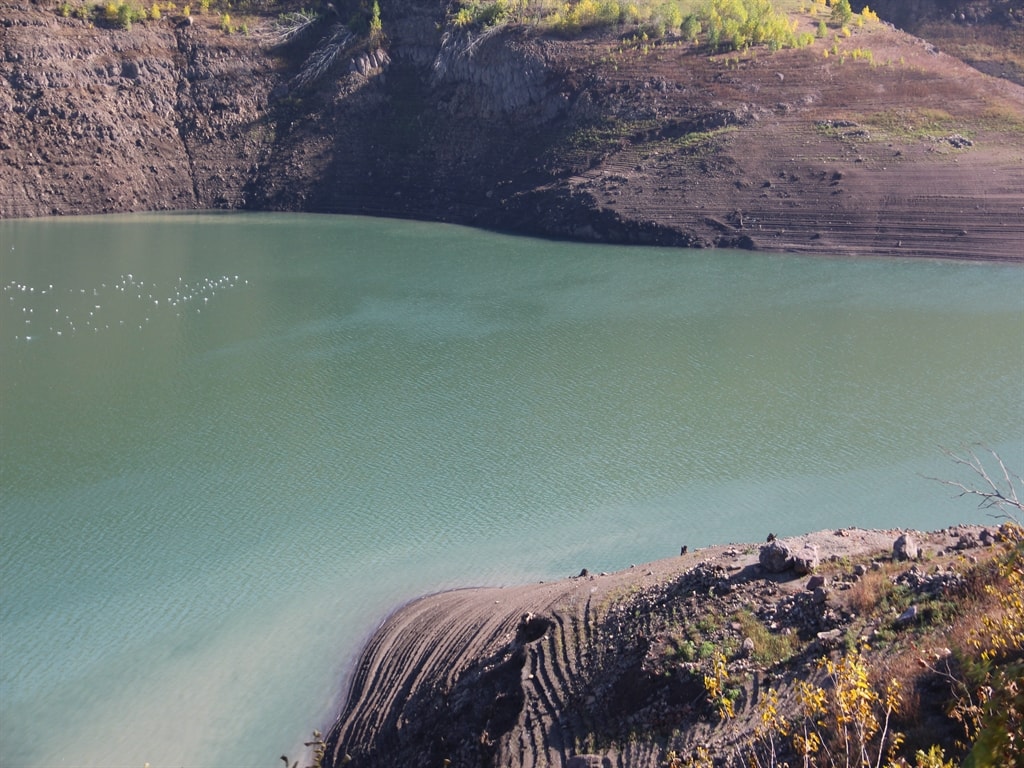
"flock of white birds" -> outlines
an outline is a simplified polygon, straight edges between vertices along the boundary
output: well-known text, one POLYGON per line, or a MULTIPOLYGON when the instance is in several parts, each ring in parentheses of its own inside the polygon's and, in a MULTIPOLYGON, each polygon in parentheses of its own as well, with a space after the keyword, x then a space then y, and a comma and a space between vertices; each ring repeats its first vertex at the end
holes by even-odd
POLYGON ((236 275, 224 275, 187 283, 182 277, 168 288, 137 278, 131 273, 125 273, 112 283, 103 282, 92 288, 58 288, 51 284, 36 286, 12 280, 3 285, 2 292, 6 297, 2 327, 5 335, 12 334, 16 341, 30 342, 43 336, 67 337, 82 333, 97 333, 118 329, 144 330, 155 318, 172 313, 179 319, 189 312, 201 313, 217 295, 250 283, 236 275))

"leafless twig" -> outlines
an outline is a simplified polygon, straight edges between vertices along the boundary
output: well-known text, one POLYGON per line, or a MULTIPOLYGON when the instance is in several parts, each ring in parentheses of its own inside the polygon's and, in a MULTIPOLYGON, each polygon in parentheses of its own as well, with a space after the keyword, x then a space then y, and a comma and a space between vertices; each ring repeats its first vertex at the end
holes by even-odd
POLYGON ((298 11, 280 15, 273 27, 274 42, 278 45, 283 45, 310 30, 319 19, 318 15, 309 11, 298 11))
POLYGON ((943 451, 957 464, 968 468, 983 481, 980 486, 970 485, 960 481, 937 478, 929 478, 959 490, 959 497, 971 496, 979 499, 979 507, 983 509, 998 509, 1001 513, 998 517, 1014 517, 1017 512, 1024 512, 1024 503, 1018 497, 1017 486, 1024 483, 1019 475, 1010 472, 997 452, 990 448, 984 448, 991 456, 998 468, 1001 475, 994 478, 974 449, 968 450, 966 457, 958 455, 949 450, 943 451))
POLYGON ((295 87, 299 88, 312 84, 329 71, 351 43, 355 40, 355 36, 343 25, 337 25, 330 36, 324 39, 312 53, 308 56, 294 80, 295 87))

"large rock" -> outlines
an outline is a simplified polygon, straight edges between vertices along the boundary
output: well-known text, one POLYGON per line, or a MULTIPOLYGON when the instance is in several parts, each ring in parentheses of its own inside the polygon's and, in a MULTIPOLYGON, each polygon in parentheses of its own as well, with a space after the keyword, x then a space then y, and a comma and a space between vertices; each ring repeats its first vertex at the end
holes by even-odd
POLYGON ((893 549, 893 558, 896 560, 916 560, 919 555, 919 548, 915 540, 908 534, 903 534, 894 542, 893 549))
POLYGON ((793 566, 796 573, 802 575, 813 572, 819 565, 819 557, 817 547, 808 543, 800 551, 793 554, 793 566))
POLYGON ((770 573, 780 573, 787 570, 793 566, 793 554, 789 547, 776 539, 761 547, 759 555, 759 562, 762 567, 770 573))

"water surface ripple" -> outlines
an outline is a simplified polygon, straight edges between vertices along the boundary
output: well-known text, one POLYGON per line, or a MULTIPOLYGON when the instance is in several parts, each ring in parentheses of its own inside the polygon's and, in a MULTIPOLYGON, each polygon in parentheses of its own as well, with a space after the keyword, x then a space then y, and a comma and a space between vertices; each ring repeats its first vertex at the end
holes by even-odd
POLYGON ((416 594, 461 585, 507 583, 619 568, 701 545, 839 525, 935 527, 984 515, 923 475, 954 475, 940 449, 982 442, 998 449, 1018 471, 1024 464, 1024 269, 1002 265, 830 259, 551 243, 437 225, 352 218, 270 215, 163 215, 0 222, 0 632, 0 764, 7 766, 269 766, 295 751, 313 727, 325 726, 353 653, 385 613, 416 594))

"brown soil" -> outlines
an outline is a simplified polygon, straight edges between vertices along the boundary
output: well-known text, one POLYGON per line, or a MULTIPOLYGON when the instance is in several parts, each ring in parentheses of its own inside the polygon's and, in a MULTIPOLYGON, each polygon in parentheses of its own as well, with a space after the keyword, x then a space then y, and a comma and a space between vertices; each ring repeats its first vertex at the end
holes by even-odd
MULTIPOLYGON (((904 532, 852 529, 819 532, 780 541, 796 553, 816 551, 825 587, 818 600, 794 569, 772 574, 759 564, 760 545, 732 545, 713 547, 610 574, 586 574, 562 581, 506 588, 458 590, 420 599, 398 610, 373 634, 354 671, 345 708, 327 737, 326 766, 618 766, 660 766, 670 748, 688 755, 698 743, 721 757, 750 737, 757 719, 759 697, 768 686, 780 691, 784 701, 795 680, 814 676, 812 660, 837 648, 843 636, 865 640, 893 625, 894 616, 860 615, 857 564, 875 562, 886 578, 917 579, 916 585, 945 576, 952 563, 993 552, 979 544, 980 528, 963 526, 933 533, 911 533, 928 565, 893 562, 893 543, 904 532), (698 662, 681 662, 679 642, 693 628, 717 649, 731 649, 730 670, 745 677, 735 720, 720 723, 707 703, 698 662), (799 640, 795 657, 775 663, 742 652, 743 631, 730 617, 741 611, 758 617, 775 637, 791 635, 799 640)), ((937 735, 934 726, 922 738, 944 741, 953 730, 944 720, 937 735)), ((908 629, 906 642, 925 654, 927 644, 908 629)), ((914 718, 942 717, 922 706, 914 718)), ((882 655, 893 658, 897 640, 882 655)))
MULTIPOLYGON (((1024 86, 983 72, 883 23, 869 23, 832 46, 832 35, 807 49, 710 56, 680 41, 633 44, 630 30, 603 32, 568 40, 513 26, 475 40, 442 37, 444 6, 433 1, 394 0, 383 9, 388 50, 345 59, 312 85, 300 85, 302 65, 327 28, 288 48, 268 46, 269 18, 247 17, 252 36, 224 35, 215 15, 136 24, 129 33, 59 18, 46 4, 6 3, 0 13, 0 217, 144 210, 235 208, 359 213, 448 221, 548 236, 614 242, 751 248, 769 251, 1024 260, 1024 86), (874 63, 853 56, 869 50, 874 63)), ((988 67, 1004 49, 1011 64, 1022 21, 1013 14, 996 25, 970 27, 985 43, 960 46, 988 67)))
POLYGON ((988 77, 892 29, 880 26, 856 34, 856 45, 872 51, 878 67, 861 62, 823 63, 821 48, 732 59, 692 59, 684 51, 660 50, 626 60, 606 85, 615 92, 638 87, 650 95, 632 98, 624 110, 635 110, 638 100, 658 115, 697 113, 693 119, 699 128, 710 106, 726 110, 721 129, 706 140, 688 145, 678 117, 661 120, 657 128, 626 140, 579 173, 558 183, 591 201, 598 210, 672 229, 692 229, 701 243, 797 252, 927 256, 1017 258, 1024 252, 1020 191, 1024 189, 1023 137, 967 128, 966 115, 1015 113, 1021 94, 1019 87, 988 77), (978 141, 955 148, 961 128, 978 141))

